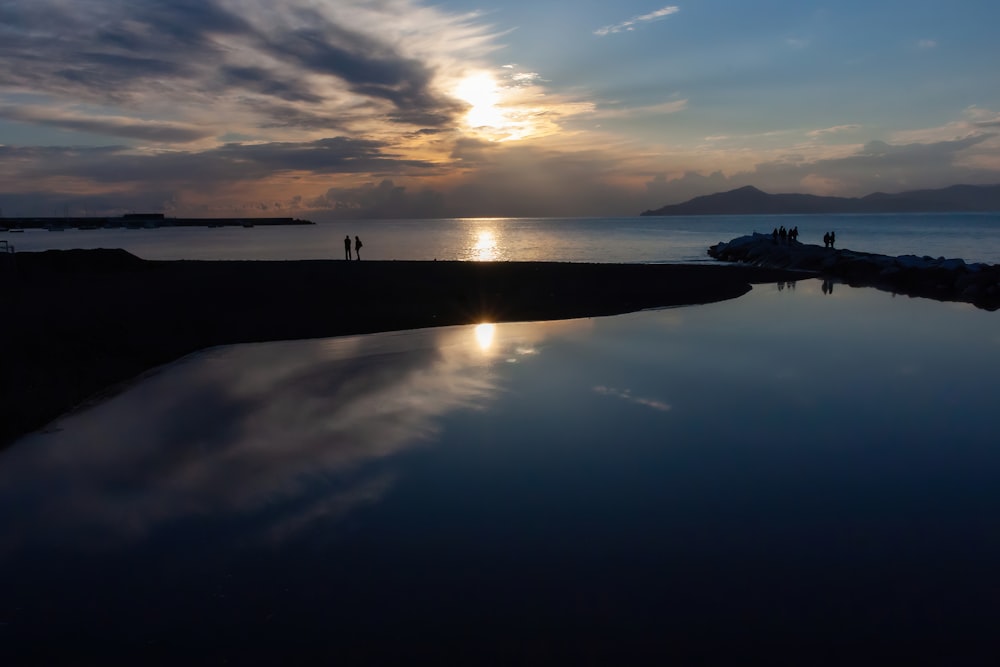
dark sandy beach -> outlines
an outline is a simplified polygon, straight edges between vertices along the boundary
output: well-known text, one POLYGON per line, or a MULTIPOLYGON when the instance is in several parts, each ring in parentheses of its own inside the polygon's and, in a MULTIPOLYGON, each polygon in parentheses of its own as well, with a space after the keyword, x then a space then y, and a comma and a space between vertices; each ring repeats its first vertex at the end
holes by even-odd
POLYGON ((803 278, 800 272, 743 266, 622 264, 317 261, 272 262, 224 261, 145 261, 120 250, 74 250, 8 255, 0 269, 6 295, 0 333, 4 359, 0 368, 0 446, 41 427, 63 413, 154 368, 201 349, 226 344, 337 336, 470 323, 561 319, 618 314, 647 308, 700 304, 734 298, 746 293, 752 284, 803 278))

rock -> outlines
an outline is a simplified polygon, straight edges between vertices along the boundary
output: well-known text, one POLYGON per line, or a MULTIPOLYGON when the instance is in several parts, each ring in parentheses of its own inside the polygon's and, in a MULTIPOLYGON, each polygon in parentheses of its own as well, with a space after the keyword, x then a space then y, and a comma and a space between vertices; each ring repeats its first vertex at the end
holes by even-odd
POLYGON ((1000 306, 1000 266, 979 263, 967 264, 963 259, 912 255, 890 256, 790 242, 774 241, 771 235, 755 234, 712 245, 708 251, 709 256, 723 261, 745 263, 763 267, 812 271, 824 277, 835 278, 855 286, 870 286, 895 293, 945 300, 968 302, 986 310, 997 310, 1000 306))

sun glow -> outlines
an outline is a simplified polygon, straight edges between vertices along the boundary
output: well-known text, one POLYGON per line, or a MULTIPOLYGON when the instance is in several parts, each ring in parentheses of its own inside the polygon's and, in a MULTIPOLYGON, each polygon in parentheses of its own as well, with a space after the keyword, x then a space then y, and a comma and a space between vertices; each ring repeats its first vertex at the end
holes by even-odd
POLYGON ((464 118, 467 129, 482 138, 494 141, 506 141, 520 139, 535 135, 539 129, 534 119, 538 110, 525 108, 517 101, 517 91, 513 88, 506 87, 488 72, 481 71, 467 76, 458 82, 452 92, 453 96, 471 105, 464 118))
POLYGON ((455 90, 455 96, 468 103, 471 107, 466 115, 466 121, 469 126, 475 128, 481 127, 500 128, 506 123, 505 114, 498 106, 500 98, 500 90, 496 79, 490 74, 483 72, 468 76, 459 82, 455 90))

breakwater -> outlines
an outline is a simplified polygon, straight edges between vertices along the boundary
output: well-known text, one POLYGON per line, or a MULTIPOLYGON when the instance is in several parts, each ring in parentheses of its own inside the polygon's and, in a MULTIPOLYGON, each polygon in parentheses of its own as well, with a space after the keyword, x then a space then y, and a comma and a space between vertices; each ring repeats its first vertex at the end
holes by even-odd
POLYGON ((810 271, 826 277, 831 277, 853 286, 869 286, 898 294, 947 301, 967 302, 988 310, 1000 309, 1000 265, 968 263, 961 259, 910 255, 890 256, 775 239, 769 234, 756 233, 710 246, 707 254, 716 259, 762 267, 810 271))

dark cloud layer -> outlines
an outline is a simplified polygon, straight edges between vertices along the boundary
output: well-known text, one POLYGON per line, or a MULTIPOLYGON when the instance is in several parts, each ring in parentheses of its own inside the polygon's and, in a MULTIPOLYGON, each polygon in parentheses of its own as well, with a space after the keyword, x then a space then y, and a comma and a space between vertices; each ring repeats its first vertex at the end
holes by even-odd
POLYGON ((321 103, 323 98, 309 90, 308 86, 302 81, 292 80, 287 77, 279 79, 261 67, 241 66, 225 66, 220 69, 220 83, 228 88, 248 89, 258 93, 285 101, 296 102, 321 103))
MULTIPOLYGON (((381 98, 390 101, 397 111, 392 117, 403 121, 431 125, 443 124, 462 109, 430 92, 431 73, 422 62, 403 57, 367 36, 338 26, 327 24, 321 29, 300 29, 262 40, 262 46, 272 54, 284 60, 290 60, 312 72, 334 76, 348 83, 351 91, 369 97, 381 98)), ((312 23, 323 22, 317 14, 309 17, 312 23)))
POLYGON ((415 160, 405 160, 385 151, 385 146, 375 141, 349 139, 341 137, 303 143, 227 144, 213 149, 197 152, 172 151, 153 154, 136 154, 124 147, 56 147, 32 148, 0 147, 0 160, 15 159, 24 166, 25 175, 34 178, 84 175, 92 181, 105 184, 166 183, 197 188, 227 183, 252 182, 281 172, 302 171, 319 174, 349 173, 396 172, 406 169, 427 169, 433 165, 415 160))
POLYGON ((78 116, 52 114, 30 108, 7 106, 0 106, 0 119, 29 122, 39 125, 71 130, 167 143, 184 143, 210 137, 213 132, 196 126, 164 122, 140 122, 120 117, 78 116))
POLYGON ((448 217, 450 213, 445 203, 445 197, 442 193, 429 189, 425 189, 417 193, 408 193, 406 187, 396 185, 392 180, 386 179, 377 184, 370 183, 354 188, 331 188, 324 195, 306 203, 309 207, 316 210, 321 219, 352 218, 419 218, 448 217))
POLYGON ((395 46, 333 22, 318 11, 300 11, 290 16, 302 27, 262 26, 232 12, 220 0, 172 0, 168 2, 135 2, 123 0, 77 0, 73 4, 47 0, 5 3, 0 11, 4 26, 0 30, 0 85, 98 104, 139 104, 144 95, 154 92, 179 98, 223 92, 252 95, 270 101, 256 110, 271 112, 277 124, 285 124, 298 104, 307 103, 321 108, 326 98, 303 76, 307 74, 334 78, 353 94, 390 104, 387 120, 438 127, 451 121, 463 107, 431 90, 432 72, 426 64, 401 54, 395 46), (258 59, 259 63, 230 62, 229 40, 240 44, 258 59))

